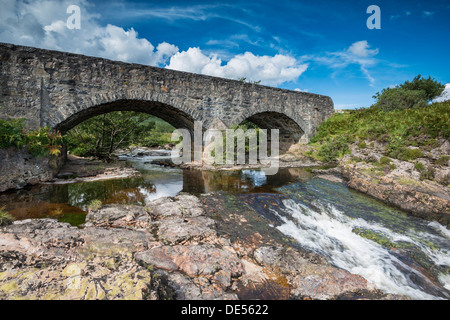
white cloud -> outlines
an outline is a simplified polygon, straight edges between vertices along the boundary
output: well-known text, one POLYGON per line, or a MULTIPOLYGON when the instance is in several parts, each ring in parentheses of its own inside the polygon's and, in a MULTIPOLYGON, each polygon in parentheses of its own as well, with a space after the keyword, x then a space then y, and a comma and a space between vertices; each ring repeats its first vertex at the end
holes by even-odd
MULTIPOLYGON (((103 27, 98 21, 99 16, 90 12, 90 4, 85 0, 38 0, 34 1, 18 0, 2 0, 2 9, 0 13, 0 41, 49 49, 71 52, 123 61, 171 68, 172 69, 221 77, 235 79, 244 77, 251 81, 259 81, 263 84, 272 85, 279 85, 288 81, 295 81, 307 68, 307 64, 301 64, 293 57, 287 55, 279 54, 272 56, 259 56, 249 52, 236 55, 221 55, 229 61, 224 63, 217 53, 204 54, 200 48, 194 47, 180 53, 177 46, 163 41, 155 47, 150 41, 144 38, 140 38, 138 32, 133 28, 126 30, 121 27, 109 24, 103 27), (66 23, 68 16, 66 10, 69 5, 78 5, 81 9, 81 30, 67 28, 66 23)), ((174 8, 154 13, 168 19, 175 18, 192 18, 196 12, 205 12, 209 7, 198 6, 191 9, 181 10, 174 8)), ((198 19, 206 19, 204 16, 198 19)), ((236 40, 240 35, 236 35, 236 40)))
POLYGON ((116 59, 129 62, 137 62, 150 65, 158 65, 163 63, 172 55, 178 51, 177 47, 165 42, 158 45, 156 51, 153 45, 146 39, 138 38, 138 33, 132 28, 126 32, 123 28, 111 25, 107 25, 106 29, 102 29, 103 33, 99 40, 102 45, 101 57, 116 59))
POLYGON ((450 83, 447 83, 445 86, 444 92, 441 95, 441 96, 433 100, 435 102, 444 102, 442 101, 450 100, 450 83))
POLYGON ((155 48, 147 39, 139 38, 138 33, 132 28, 128 30, 113 25, 101 26, 97 21, 98 16, 89 12, 89 4, 84 0, 78 0, 56 1, 52 0, 24 1, 3 0, 0 18, 0 41, 77 53, 130 62, 152 65, 163 65, 167 62, 169 57, 178 51, 177 47, 165 42, 161 43, 155 48), (81 30, 67 28, 66 20, 71 15, 66 12, 68 6, 74 4, 81 8, 81 30))
POLYGON ((207 56, 198 48, 190 48, 186 51, 179 52, 172 56, 169 63, 168 68, 177 70, 233 79, 245 78, 250 81, 261 81, 262 84, 271 85, 278 85, 285 82, 294 81, 307 69, 308 64, 301 64, 294 58, 290 56, 278 54, 274 56, 257 56, 250 52, 237 55, 232 58, 224 65, 221 60, 217 55, 213 54, 207 56))
POLYGON ((375 81, 368 68, 377 64, 378 60, 374 57, 379 53, 379 49, 370 49, 370 44, 365 40, 352 43, 348 48, 341 51, 333 52, 328 52, 324 55, 320 56, 303 56, 304 61, 312 60, 336 70, 333 74, 340 70, 344 69, 351 65, 358 65, 362 73, 369 81, 370 85, 373 86, 375 81))
POLYGON ((369 48, 370 46, 366 40, 362 40, 364 41, 359 41, 352 44, 347 50, 349 52, 354 55, 358 57, 364 58, 376 55, 379 52, 378 49, 370 50, 369 48))

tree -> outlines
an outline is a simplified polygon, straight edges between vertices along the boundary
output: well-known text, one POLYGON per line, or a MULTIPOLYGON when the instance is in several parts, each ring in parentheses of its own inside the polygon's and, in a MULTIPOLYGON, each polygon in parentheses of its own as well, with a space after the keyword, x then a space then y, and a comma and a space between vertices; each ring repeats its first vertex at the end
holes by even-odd
POLYGON ((400 85, 393 88, 386 88, 381 91, 376 93, 373 97, 377 102, 371 107, 382 109, 380 110, 388 111, 400 109, 407 109, 424 107, 435 98, 441 95, 445 88, 445 85, 436 81, 430 77, 428 78, 422 78, 420 74, 411 81, 407 81, 400 85))
POLYGON ((374 107, 385 111, 389 111, 401 109, 407 109, 423 107, 427 106, 427 102, 424 90, 411 90, 405 89, 398 87, 393 88, 389 88, 383 89, 384 90, 373 97, 377 99, 377 101, 374 107))
POLYGON ((93 117, 85 121, 69 131, 67 135, 68 145, 68 149, 73 153, 82 156, 94 156, 100 159, 110 160, 114 151, 127 146, 138 143, 142 137, 143 133, 152 130, 155 126, 153 117, 147 114, 136 112, 113 112, 93 117))
POLYGON ((424 92, 425 99, 429 102, 435 98, 440 96, 443 92, 445 88, 445 85, 436 81, 429 76, 428 78, 423 78, 420 74, 414 78, 411 82, 407 81, 399 87, 408 90, 423 90, 424 92))

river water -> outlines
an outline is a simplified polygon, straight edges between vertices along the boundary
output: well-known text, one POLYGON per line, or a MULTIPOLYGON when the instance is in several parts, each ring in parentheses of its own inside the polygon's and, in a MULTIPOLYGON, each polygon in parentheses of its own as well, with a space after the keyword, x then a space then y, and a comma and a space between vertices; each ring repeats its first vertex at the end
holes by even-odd
POLYGON ((296 240, 301 247, 323 254, 334 265, 360 275, 385 292, 407 295, 415 299, 450 299, 450 231, 438 223, 416 218, 365 195, 348 188, 344 185, 313 177, 307 170, 297 168, 281 169, 275 176, 266 176, 262 171, 254 170, 228 171, 204 171, 170 168, 149 164, 155 157, 149 157, 127 158, 142 174, 138 177, 76 183, 56 184, 44 184, 0 194, 0 205, 17 219, 50 217, 76 225, 83 224, 88 204, 95 199, 101 200, 103 204, 121 203, 140 204, 165 196, 174 196, 182 191, 197 194, 216 191, 234 194, 242 201, 270 219, 273 227, 296 240))

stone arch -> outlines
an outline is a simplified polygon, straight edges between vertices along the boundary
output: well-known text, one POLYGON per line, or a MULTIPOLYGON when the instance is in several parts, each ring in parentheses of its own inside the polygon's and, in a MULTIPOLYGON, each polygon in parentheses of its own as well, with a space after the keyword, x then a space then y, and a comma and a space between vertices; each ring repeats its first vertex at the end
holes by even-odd
POLYGON ((303 123, 303 128, 299 123, 287 115, 286 114, 274 111, 263 111, 250 115, 243 119, 240 123, 245 121, 249 121, 253 123, 262 129, 279 129, 280 147, 280 151, 285 151, 289 150, 290 146, 296 143, 301 142, 305 139, 307 134, 303 123))
POLYGON ((89 107, 84 108, 81 110, 72 114, 58 123, 54 125, 54 128, 64 134, 69 130, 80 123, 92 117, 106 113, 117 111, 134 111, 146 113, 153 115, 167 122, 176 128, 187 128, 192 134, 194 129, 194 118, 189 114, 179 109, 167 104, 155 101, 138 100, 130 99, 119 99, 114 101, 103 103, 89 107))

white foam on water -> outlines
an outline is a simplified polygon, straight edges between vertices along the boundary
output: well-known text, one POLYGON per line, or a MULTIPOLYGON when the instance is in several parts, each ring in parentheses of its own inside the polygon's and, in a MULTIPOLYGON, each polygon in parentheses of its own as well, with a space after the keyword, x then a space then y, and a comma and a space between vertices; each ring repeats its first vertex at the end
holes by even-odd
POLYGON ((431 222, 428 225, 437 231, 445 237, 450 240, 450 229, 449 231, 446 227, 435 221, 431 222))
POLYGON ((439 279, 438 279, 443 286, 448 290, 450 290, 450 274, 445 275, 441 274, 440 276, 439 274, 439 279))
MULTIPOLYGON (((432 259, 440 264, 450 265, 450 256, 447 251, 432 250, 416 240, 408 234, 404 235, 396 233, 376 223, 370 222, 360 218, 353 220, 331 205, 324 205, 320 203, 313 204, 320 209, 319 213, 306 206, 289 199, 283 201, 287 211, 293 219, 281 216, 274 211, 284 222, 278 229, 282 232, 294 238, 304 247, 325 253, 333 264, 354 274, 360 275, 380 289, 386 292, 407 295, 415 299, 441 299, 422 291, 407 279, 402 269, 423 277, 419 272, 405 264, 392 254, 385 248, 372 240, 366 239, 351 231, 355 228, 361 228, 375 231, 381 233, 392 241, 403 241, 410 242, 418 246, 432 259)), ((450 286, 450 276, 442 276, 438 279, 446 288, 450 286)))

